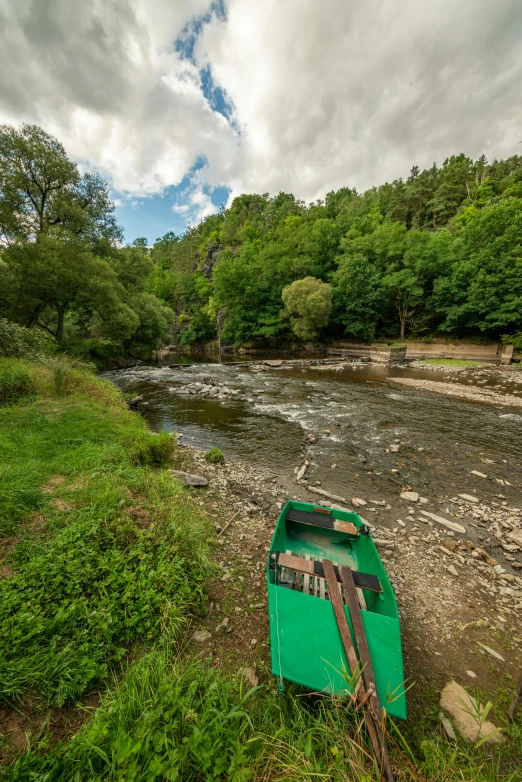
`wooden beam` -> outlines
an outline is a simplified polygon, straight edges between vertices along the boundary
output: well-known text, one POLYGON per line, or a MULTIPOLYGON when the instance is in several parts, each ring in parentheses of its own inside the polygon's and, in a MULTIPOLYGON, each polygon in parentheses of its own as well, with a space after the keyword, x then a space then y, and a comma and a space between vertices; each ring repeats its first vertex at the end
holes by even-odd
MULTIPOLYGON (((324 577, 324 570, 322 562, 308 560, 299 556, 283 553, 279 553, 277 562, 280 566, 313 576, 324 577)), ((375 575, 353 571, 353 577, 357 587, 379 593, 383 591, 379 580, 375 575)), ((336 578, 340 583, 341 579, 338 567, 334 567, 334 573, 336 578)))
MULTIPOLYGON (((354 682, 355 690, 357 694, 361 678, 361 670, 351 635, 344 609, 344 604, 337 585, 337 580, 333 564, 330 560, 324 559, 322 562, 334 612, 342 642, 354 682)), ((365 722, 376 759, 379 765, 379 769, 382 770, 382 743, 379 738, 374 718, 369 709, 363 706, 365 722)), ((368 693, 362 693, 363 704, 368 693)), ((393 782, 393 779, 388 781, 393 782)))
POLYGON ((369 705, 375 725, 375 730, 380 746, 379 753, 377 757, 380 769, 385 771, 388 782, 393 782, 393 776, 383 731, 382 713, 377 691, 376 683, 367 640, 364 628, 363 621, 352 569, 345 567, 341 567, 341 578, 344 590, 344 595, 350 614, 361 665, 363 670, 363 678, 366 690, 369 695, 369 705))

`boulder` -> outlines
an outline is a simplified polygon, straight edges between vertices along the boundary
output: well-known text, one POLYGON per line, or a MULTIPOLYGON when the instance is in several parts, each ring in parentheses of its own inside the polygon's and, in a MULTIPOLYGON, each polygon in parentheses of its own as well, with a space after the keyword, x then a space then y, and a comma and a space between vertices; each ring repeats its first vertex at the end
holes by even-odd
POLYGON ((185 485, 188 486, 199 487, 203 487, 208 485, 208 481, 205 477, 172 469, 168 471, 173 475, 185 485))
POLYGON ((452 679, 446 685, 441 693, 440 704, 441 708, 450 715, 457 730, 464 740, 474 745, 479 739, 491 734, 486 740, 487 743, 499 743, 504 740, 498 728, 488 720, 481 722, 479 716, 484 710, 473 696, 468 693, 464 688, 452 679))

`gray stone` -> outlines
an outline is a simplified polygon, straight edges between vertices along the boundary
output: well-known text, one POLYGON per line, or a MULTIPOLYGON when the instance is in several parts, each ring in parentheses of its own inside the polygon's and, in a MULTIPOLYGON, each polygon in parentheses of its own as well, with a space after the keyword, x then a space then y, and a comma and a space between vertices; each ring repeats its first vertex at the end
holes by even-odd
POLYGON ((417 492, 409 491, 405 491, 407 492, 402 492, 400 495, 401 498, 411 502, 418 502, 419 500, 419 495, 417 492))
POLYGON ((201 476, 172 469, 168 471, 173 475, 185 485, 189 486, 198 487, 203 487, 208 485, 208 480, 202 476, 201 476))
POLYGON ((427 511, 420 510, 419 513, 428 518, 456 532, 462 533, 466 533, 466 528, 456 522, 450 520, 438 515, 432 513, 427 511))
POLYGON ((448 738, 452 741, 456 741, 457 737, 454 729, 449 719, 445 716, 443 712, 439 712, 439 718, 443 728, 448 738))
POLYGON ((505 662, 505 658, 503 658, 500 654, 490 647, 480 642, 477 642, 479 647, 492 656, 500 661, 505 662))
POLYGON ((206 630, 196 631, 191 639, 196 643, 201 644, 208 642, 212 638, 212 634, 206 630))
POLYGON ((472 470, 470 471, 472 475, 485 479, 488 477, 486 474, 480 472, 475 470, 472 470))
POLYGON ((217 635, 218 634, 224 632, 228 630, 229 622, 229 618, 225 617, 221 623, 217 626, 215 631, 217 635))
POLYGON ((448 572, 454 576, 458 576, 459 574, 455 567, 453 565, 449 565, 447 568, 448 572))
POLYGON ((254 669, 249 667, 245 667, 241 669, 240 668, 240 672, 243 677, 248 683, 252 687, 257 687, 259 683, 259 680, 256 674, 254 669))
POLYGON ((478 497, 464 493, 460 494, 458 494, 458 496, 468 502, 473 503, 479 503, 480 501, 478 497))
POLYGON ((489 737, 484 740, 488 743, 498 743, 505 741, 499 729, 488 720, 481 721, 478 716, 483 710, 478 702, 460 685, 453 680, 447 683, 441 694, 440 705, 452 718, 455 725, 462 738, 469 743, 475 744, 479 738, 489 737))

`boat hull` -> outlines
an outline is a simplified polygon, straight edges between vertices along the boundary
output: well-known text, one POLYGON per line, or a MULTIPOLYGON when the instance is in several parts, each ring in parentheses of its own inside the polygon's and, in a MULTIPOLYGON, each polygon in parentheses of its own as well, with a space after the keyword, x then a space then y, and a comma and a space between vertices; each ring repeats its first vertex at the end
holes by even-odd
MULTIPOLYGON (((350 536, 343 533, 286 520, 287 513, 291 510, 313 511, 317 506, 291 501, 282 510, 275 530, 270 550, 267 573, 272 669, 275 676, 296 683, 313 691, 342 696, 350 691, 350 671, 331 602, 327 599, 279 584, 275 569, 270 566, 272 553, 280 551, 318 560, 326 559, 362 572, 375 575, 381 583, 382 593, 364 591, 368 610, 361 611, 381 706, 391 715, 402 719, 406 719, 406 706, 400 626, 396 599, 374 543, 369 536, 350 536)), ((335 519, 354 523, 358 530, 363 523, 355 513, 334 510, 335 519)), ((346 606, 345 611, 352 636, 355 638, 349 612, 346 606)))

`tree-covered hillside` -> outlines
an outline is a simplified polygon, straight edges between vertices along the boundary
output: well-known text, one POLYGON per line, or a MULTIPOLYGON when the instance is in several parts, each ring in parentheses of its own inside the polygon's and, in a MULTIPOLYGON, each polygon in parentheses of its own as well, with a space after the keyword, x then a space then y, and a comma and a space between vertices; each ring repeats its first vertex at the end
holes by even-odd
POLYGON ((307 205, 290 194, 243 195, 234 199, 230 208, 208 218, 179 237, 169 233, 154 244, 151 254, 155 265, 151 289, 175 310, 179 343, 188 345, 218 338, 222 344, 239 346, 246 343, 270 346, 301 339, 396 338, 441 333, 457 337, 503 338, 520 342, 522 329, 522 156, 517 156, 488 164, 484 156, 475 161, 461 154, 423 171, 413 166, 409 178, 381 185, 360 194, 348 187, 327 194, 325 200, 307 205), (302 314, 297 320, 283 300, 283 290, 305 277, 318 280, 329 301, 327 318, 317 318, 317 292, 319 283, 300 304, 302 314))
POLYGON ((150 248, 145 238, 123 247, 108 183, 95 173, 81 174, 59 142, 34 125, 19 128, 0 126, 0 318, 51 335, 62 349, 103 360, 118 356, 140 356, 173 339, 186 346, 215 341, 228 346, 254 345, 268 347, 342 339, 426 337, 436 334, 512 341, 522 347, 522 155, 488 164, 484 156, 475 161, 461 154, 423 171, 414 166, 409 177, 359 193, 347 187, 308 205, 289 194, 240 195, 228 208, 189 228, 181 238, 169 232, 150 248))

